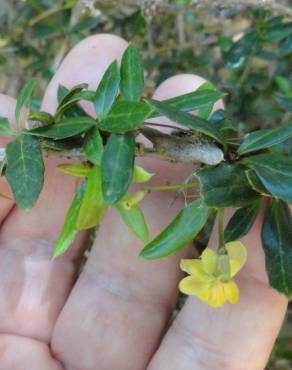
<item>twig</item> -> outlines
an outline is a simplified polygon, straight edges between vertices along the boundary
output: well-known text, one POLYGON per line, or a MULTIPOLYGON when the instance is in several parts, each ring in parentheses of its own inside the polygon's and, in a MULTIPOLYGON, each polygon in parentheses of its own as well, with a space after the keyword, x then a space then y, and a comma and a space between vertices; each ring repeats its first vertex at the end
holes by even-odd
MULTIPOLYGON (((224 155, 221 149, 214 143, 203 138, 192 136, 179 137, 171 134, 169 135, 148 127, 143 126, 139 131, 149 140, 153 143, 153 148, 148 148, 137 142, 136 149, 136 156, 141 157, 149 157, 151 158, 174 162, 191 163, 200 163, 210 165, 216 165, 224 160, 224 155)), ((81 161, 85 161, 86 157, 83 149, 79 148, 67 150, 59 150, 48 148, 44 143, 43 151, 45 156, 53 156, 81 161)), ((0 161, 5 159, 5 148, 0 148, 0 161)))
MULTIPOLYGON (((187 11, 193 10, 199 8, 206 8, 211 9, 218 8, 220 9, 236 7, 240 7, 241 9, 250 7, 255 8, 261 8, 269 11, 275 14, 282 15, 286 18, 292 18, 292 9, 288 5, 286 6, 280 3, 276 0, 210 0, 193 0, 190 4, 184 5, 174 4, 170 4, 166 1, 159 1, 157 5, 157 13, 170 13, 177 14, 177 12, 182 10, 187 11)), ((116 1, 110 0, 97 0, 97 4, 105 4, 122 5, 122 6, 126 5, 130 6, 139 7, 140 3, 139 0, 120 0, 116 1)))

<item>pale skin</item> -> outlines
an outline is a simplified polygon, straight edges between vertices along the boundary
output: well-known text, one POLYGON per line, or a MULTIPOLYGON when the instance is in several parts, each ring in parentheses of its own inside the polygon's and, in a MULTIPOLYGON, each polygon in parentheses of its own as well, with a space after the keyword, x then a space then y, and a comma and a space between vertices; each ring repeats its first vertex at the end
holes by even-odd
MULTIPOLYGON (((241 293, 238 305, 228 305, 218 309, 210 308, 192 296, 169 328, 169 320, 177 297, 178 283, 182 276, 178 266, 182 254, 158 261, 146 261, 137 256, 142 245, 121 223, 114 211, 110 211, 103 222, 86 265, 78 278, 78 270, 87 235, 80 236, 69 253, 53 261, 51 257, 53 245, 58 235, 76 186, 75 180, 56 171, 55 166, 65 160, 47 159, 45 187, 35 209, 27 213, 14 206, 12 201, 0 199, 0 217, 2 224, 0 235, 0 370, 233 370, 260 370, 264 368, 280 328, 287 306, 286 298, 269 288, 264 268, 264 259, 260 239, 260 219, 256 224, 249 235, 242 240, 248 250, 248 262, 237 278, 241 293)), ((95 89, 106 67, 115 59, 119 60, 127 45, 123 39, 109 35, 97 35, 84 40, 71 51, 50 83, 44 98, 42 109, 53 113, 56 107, 56 91, 59 83, 69 87, 82 82, 88 82, 91 88, 95 89)), ((152 236, 156 235, 173 217, 184 204, 184 198, 173 203, 174 193, 165 193, 153 193, 142 203, 152 236)), ((168 181, 175 183, 186 178, 192 169, 181 164, 175 165, 158 161, 145 159, 138 162, 156 174, 153 184, 162 184, 168 181)), ((194 75, 181 75, 169 79, 162 84, 154 94, 158 100, 195 90, 204 80, 194 75)), ((0 116, 8 116, 12 122, 16 100, 0 94, 0 116)), ((8 194, 9 190, 5 180, 1 179, 0 192, 8 194)), ((0 146, 4 146, 8 140, 0 138, 0 146)), ((215 237, 210 245, 215 246, 215 237)))

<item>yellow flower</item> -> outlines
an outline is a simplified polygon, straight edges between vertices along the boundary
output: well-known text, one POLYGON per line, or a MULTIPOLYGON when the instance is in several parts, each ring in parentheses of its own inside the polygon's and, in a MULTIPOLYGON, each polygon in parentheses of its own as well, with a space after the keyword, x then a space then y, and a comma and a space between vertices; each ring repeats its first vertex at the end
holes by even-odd
POLYGON ((189 295, 194 295, 211 306, 215 307, 219 307, 225 304, 227 301, 235 305, 239 298, 239 289, 233 278, 239 271, 245 263, 247 255, 246 249, 242 243, 238 241, 228 243, 225 245, 226 253, 222 254, 215 251, 209 248, 206 248, 199 259, 188 260, 186 259, 181 260, 180 268, 184 271, 191 275, 183 279, 180 283, 179 288, 182 293, 189 295))

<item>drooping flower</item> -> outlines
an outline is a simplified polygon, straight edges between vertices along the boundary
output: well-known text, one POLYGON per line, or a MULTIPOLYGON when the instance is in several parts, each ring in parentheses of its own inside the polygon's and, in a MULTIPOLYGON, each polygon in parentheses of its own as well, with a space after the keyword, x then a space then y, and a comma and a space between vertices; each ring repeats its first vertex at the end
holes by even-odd
POLYGON ((246 249, 242 243, 238 241, 234 241, 226 244, 224 253, 217 252, 210 248, 206 248, 199 259, 182 259, 180 266, 182 270, 190 275, 182 280, 179 285, 179 288, 182 293, 189 295, 194 295, 211 306, 215 307, 219 307, 223 305, 227 302, 234 304, 239 300, 239 289, 233 278, 240 270, 246 261, 247 254, 246 249))

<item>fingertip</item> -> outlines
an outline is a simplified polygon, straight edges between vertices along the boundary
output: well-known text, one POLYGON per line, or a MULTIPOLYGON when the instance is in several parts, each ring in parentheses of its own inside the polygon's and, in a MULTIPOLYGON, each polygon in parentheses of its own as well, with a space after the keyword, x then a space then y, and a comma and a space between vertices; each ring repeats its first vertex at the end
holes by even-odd
POLYGON ((70 88, 80 83, 89 83, 89 89, 95 90, 105 71, 112 61, 116 60, 120 61, 123 53, 129 44, 126 41, 118 36, 110 34, 99 34, 88 37, 76 45, 67 55, 49 85, 45 94, 42 109, 53 114, 57 105, 57 90, 59 85, 61 84, 68 88, 70 88))
POLYGON ((160 84, 156 90, 153 96, 155 99, 162 100, 173 98, 177 96, 192 92, 198 89, 207 80, 200 76, 193 74, 178 74, 167 79, 160 84))
POLYGON ((0 117, 4 117, 8 119, 11 125, 15 127, 16 124, 15 120, 15 116, 16 100, 13 98, 9 96, 4 94, 0 94, 0 117))

